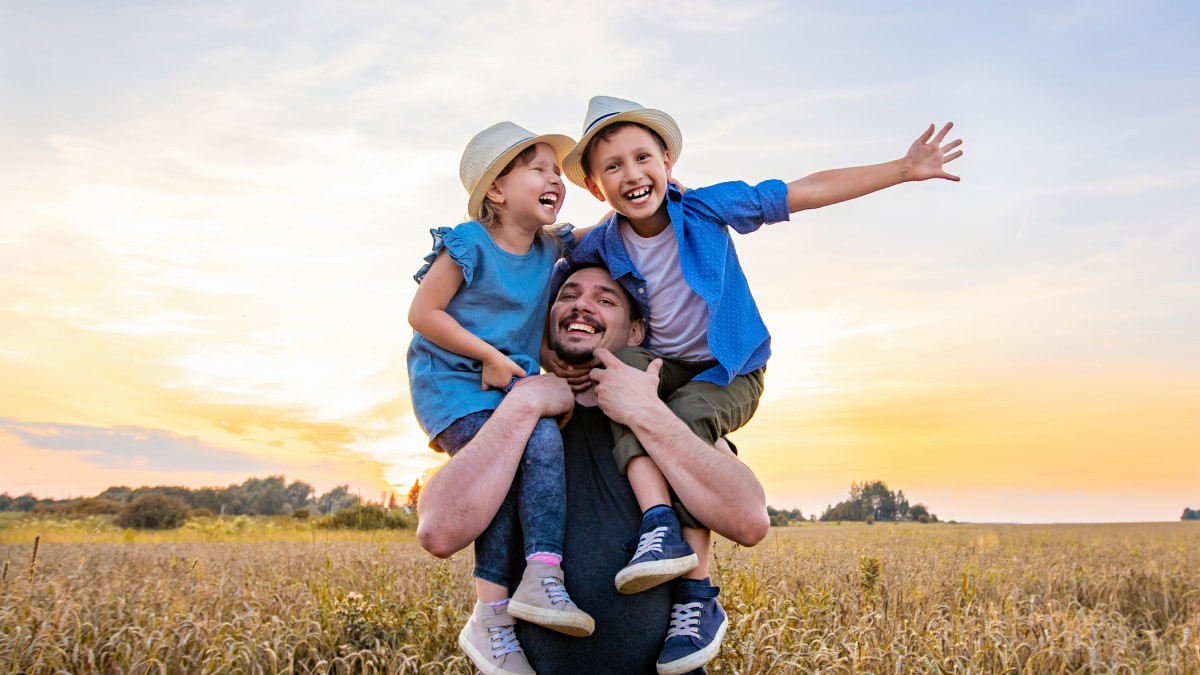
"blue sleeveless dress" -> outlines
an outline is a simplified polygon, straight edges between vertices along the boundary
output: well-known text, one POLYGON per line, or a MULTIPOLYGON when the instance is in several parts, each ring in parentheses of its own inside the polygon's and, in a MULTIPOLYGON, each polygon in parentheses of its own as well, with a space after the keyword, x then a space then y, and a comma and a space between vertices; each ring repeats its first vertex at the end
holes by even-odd
MULTIPOLYGON (((573 227, 567 223, 557 226, 553 234, 545 231, 537 237, 527 254, 515 255, 498 247, 481 223, 470 221, 451 228, 433 228, 433 250, 426 258, 427 264, 413 277, 420 283, 436 255, 444 249, 462 269, 464 282, 445 310, 465 328, 509 357, 530 375, 540 373, 540 352, 549 297, 549 280, 555 261, 570 251, 575 239, 573 227)), ((416 332, 409 347, 407 360, 412 404, 419 423, 431 440, 457 419, 474 412, 494 410, 503 398, 504 391, 481 389, 482 367, 480 362, 443 349, 416 332)))

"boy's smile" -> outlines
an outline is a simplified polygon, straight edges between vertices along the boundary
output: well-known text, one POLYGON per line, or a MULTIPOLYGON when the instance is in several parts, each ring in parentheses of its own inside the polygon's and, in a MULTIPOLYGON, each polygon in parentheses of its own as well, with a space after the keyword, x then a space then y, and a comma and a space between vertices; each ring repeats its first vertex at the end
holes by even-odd
POLYGON ((648 130, 636 125, 625 125, 606 139, 596 138, 590 150, 587 187, 598 199, 605 201, 628 220, 638 234, 645 237, 653 236, 663 231, 670 223, 664 205, 671 165, 669 154, 662 149, 648 130))

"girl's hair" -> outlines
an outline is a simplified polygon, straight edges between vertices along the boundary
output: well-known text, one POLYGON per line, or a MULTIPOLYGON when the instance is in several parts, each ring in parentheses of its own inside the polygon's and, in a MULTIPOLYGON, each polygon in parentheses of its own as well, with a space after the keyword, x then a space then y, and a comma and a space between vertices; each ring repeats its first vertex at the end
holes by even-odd
POLYGON ((585 177, 592 178, 590 163, 591 154, 597 142, 610 139, 615 133, 624 128, 631 126, 641 128, 649 133, 663 152, 667 152, 667 146, 661 135, 653 129, 640 123, 627 121, 614 123, 601 129, 588 143, 580 157, 581 164, 585 177))
MULTIPOLYGON (((492 229, 498 225, 498 219, 499 215, 494 204, 485 196, 480 208, 480 214, 477 220, 487 229, 492 229)), ((536 152, 536 143, 524 149, 515 157, 508 164, 497 176, 497 180, 511 172, 516 167, 518 162, 528 163, 532 160, 536 152)))

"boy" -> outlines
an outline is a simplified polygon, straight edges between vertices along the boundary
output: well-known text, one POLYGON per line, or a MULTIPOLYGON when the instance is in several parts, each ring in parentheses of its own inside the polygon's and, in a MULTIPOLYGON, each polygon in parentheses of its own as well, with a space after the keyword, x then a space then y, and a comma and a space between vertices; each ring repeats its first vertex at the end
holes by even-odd
MULTIPOLYGON (((901 159, 877 165, 823 171, 786 184, 776 179, 753 186, 742 183, 725 183, 682 193, 669 183, 672 165, 679 159, 683 139, 675 122, 668 114, 617 98, 595 97, 590 101, 581 140, 562 162, 566 177, 612 207, 616 213, 590 233, 555 273, 558 283, 577 265, 603 264, 641 306, 649 329, 642 347, 623 348, 617 355, 627 363, 645 369, 652 360, 663 359, 660 390, 671 409, 708 443, 748 422, 762 393, 764 367, 770 354, 770 338, 751 295, 727 230, 749 233, 766 223, 788 220, 790 213, 853 199, 902 182, 937 178, 958 181, 942 167, 962 154, 959 140, 940 145, 953 124, 948 124, 935 136, 932 124, 901 159)), ((728 623, 708 576, 709 532, 673 499, 668 482, 631 432, 614 424, 614 460, 630 482, 644 515, 631 561, 615 578, 619 591, 632 594, 683 575, 675 587, 671 626, 656 668, 663 675, 682 673, 698 668, 716 655, 728 623)), ((588 332, 592 328, 584 323, 569 325, 568 331, 588 332)), ((564 377, 574 375, 560 363, 553 368, 564 377)))

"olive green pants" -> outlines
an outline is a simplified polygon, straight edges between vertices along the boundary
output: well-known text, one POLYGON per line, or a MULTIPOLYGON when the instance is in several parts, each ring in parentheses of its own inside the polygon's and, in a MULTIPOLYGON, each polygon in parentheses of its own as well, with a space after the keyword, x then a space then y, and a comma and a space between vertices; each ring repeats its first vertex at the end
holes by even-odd
MULTIPOLYGON (((764 369, 735 377, 728 386, 693 380, 695 376, 716 365, 716 361, 692 362, 659 357, 643 347, 624 347, 614 354, 626 364, 645 370, 651 361, 661 358, 664 363, 660 372, 659 395, 673 413, 678 417, 699 437, 712 446, 719 438, 739 428, 749 421, 756 409, 762 394, 764 369)), ((625 476, 629 461, 635 457, 648 455, 632 430, 613 422, 614 449, 613 454, 618 470, 625 476)), ((672 504, 683 526, 704 528, 683 506, 671 489, 672 504)))

